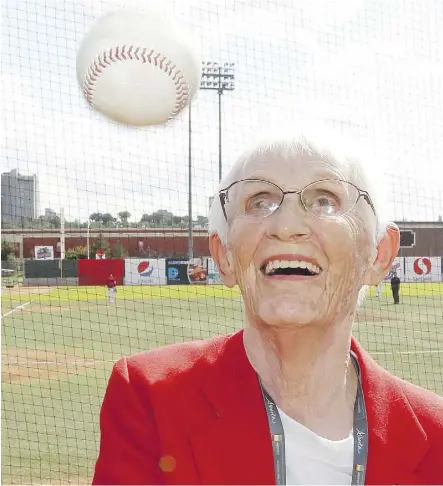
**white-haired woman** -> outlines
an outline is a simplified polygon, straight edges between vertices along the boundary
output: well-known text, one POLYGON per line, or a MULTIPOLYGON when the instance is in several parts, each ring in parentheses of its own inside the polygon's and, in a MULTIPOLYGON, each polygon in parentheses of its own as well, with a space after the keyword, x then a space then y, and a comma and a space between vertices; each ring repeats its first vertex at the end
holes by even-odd
POLYGON ((351 334, 359 296, 366 285, 376 285, 385 277, 399 248, 399 230, 394 224, 385 224, 380 217, 375 188, 357 160, 302 136, 269 141, 245 153, 227 176, 211 211, 211 252, 227 287, 239 286, 244 300, 244 330, 232 335, 167 347, 121 359, 114 367, 101 411, 101 444, 93 483, 101 484, 443 484, 443 398, 398 379, 377 365, 351 334))

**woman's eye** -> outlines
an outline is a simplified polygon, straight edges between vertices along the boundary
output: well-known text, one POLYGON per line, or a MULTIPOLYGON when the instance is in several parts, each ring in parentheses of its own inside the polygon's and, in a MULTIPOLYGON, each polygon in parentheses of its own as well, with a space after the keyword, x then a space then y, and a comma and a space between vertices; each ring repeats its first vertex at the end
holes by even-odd
POLYGON ((322 196, 318 198, 316 202, 318 206, 325 207, 333 207, 337 206, 337 202, 334 198, 326 196, 322 196))
POLYGON ((259 194, 249 198, 247 201, 246 207, 249 209, 260 209, 269 206, 272 202, 272 197, 268 194, 259 194))

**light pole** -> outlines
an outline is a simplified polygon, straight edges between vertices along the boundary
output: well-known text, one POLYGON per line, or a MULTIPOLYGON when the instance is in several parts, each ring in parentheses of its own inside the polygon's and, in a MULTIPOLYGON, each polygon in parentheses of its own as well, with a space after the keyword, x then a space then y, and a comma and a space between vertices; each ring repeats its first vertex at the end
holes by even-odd
MULTIPOLYGON (((222 64, 215 62, 202 62, 202 76, 200 84, 200 89, 205 90, 212 90, 217 91, 218 95, 219 108, 218 113, 218 125, 219 165, 218 169, 220 181, 222 177, 222 94, 226 91, 230 91, 234 90, 234 63, 226 62, 222 64)), ((190 103, 189 108, 189 136, 188 167, 188 259, 193 258, 193 232, 192 209, 192 112, 190 103)))
POLYGON ((235 78, 234 67, 235 67, 234 63, 228 62, 221 64, 217 62, 202 62, 202 76, 200 89, 217 91, 218 95, 219 109, 218 117, 219 143, 219 182, 222 178, 222 94, 226 91, 233 91, 235 78))

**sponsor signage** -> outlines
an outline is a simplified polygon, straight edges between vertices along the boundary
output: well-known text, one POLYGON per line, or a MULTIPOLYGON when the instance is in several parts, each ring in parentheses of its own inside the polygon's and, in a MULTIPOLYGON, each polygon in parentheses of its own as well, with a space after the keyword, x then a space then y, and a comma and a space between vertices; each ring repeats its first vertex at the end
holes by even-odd
POLYGON ((404 257, 405 265, 404 282, 437 282, 441 281, 442 270, 441 265, 442 261, 442 257, 404 257))
POLYGON ((35 259, 38 260, 53 260, 54 258, 54 247, 52 246, 35 246, 35 259))
POLYGON ((165 270, 166 268, 165 259, 125 259, 125 285, 166 285, 166 275, 165 270))
POLYGON ((207 258, 194 258, 189 260, 187 259, 172 258, 170 259, 166 259, 166 272, 167 284, 172 285, 201 284, 208 284, 208 262, 207 258))

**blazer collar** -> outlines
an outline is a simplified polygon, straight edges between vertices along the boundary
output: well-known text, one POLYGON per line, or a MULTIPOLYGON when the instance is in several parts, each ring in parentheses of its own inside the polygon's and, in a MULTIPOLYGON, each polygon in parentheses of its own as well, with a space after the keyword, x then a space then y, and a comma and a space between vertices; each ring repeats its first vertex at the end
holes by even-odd
MULTIPOLYGON (((243 343, 243 330, 227 338, 213 363, 214 368, 209 380, 203 383, 203 393, 212 411, 209 415, 211 419, 193 428, 190 437, 201 481, 206 484, 275 484, 273 455, 267 418, 257 377, 247 358, 243 343)), ((418 482, 413 472, 429 448, 425 432, 409 403, 398 380, 378 365, 356 340, 352 338, 352 348, 358 358, 361 370, 363 389, 368 416, 369 448, 366 483, 391 484, 418 482)))
POLYGON ((243 332, 239 331, 228 338, 215 361, 213 372, 203 386, 203 392, 206 400, 212 411, 212 420, 207 420, 192 429, 190 437, 200 479, 203 484, 275 484, 275 479, 272 447, 266 413, 256 373, 247 359, 243 344, 243 332))

